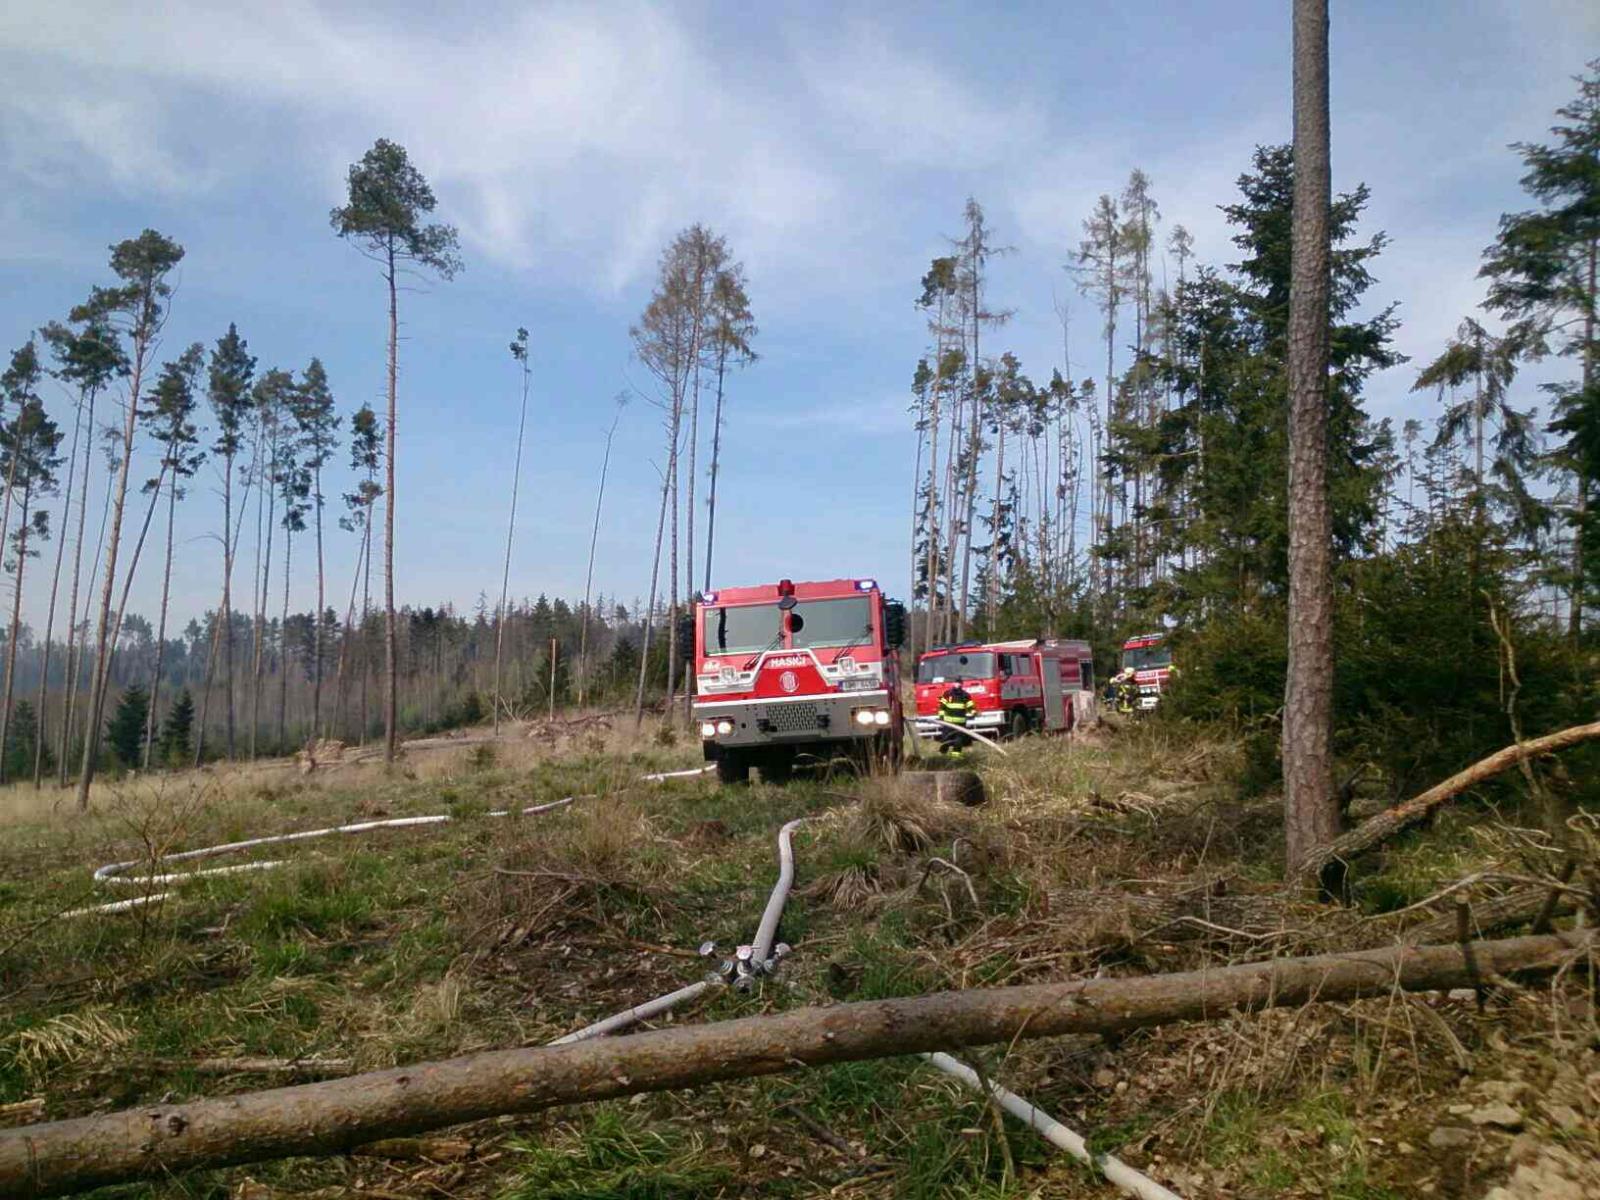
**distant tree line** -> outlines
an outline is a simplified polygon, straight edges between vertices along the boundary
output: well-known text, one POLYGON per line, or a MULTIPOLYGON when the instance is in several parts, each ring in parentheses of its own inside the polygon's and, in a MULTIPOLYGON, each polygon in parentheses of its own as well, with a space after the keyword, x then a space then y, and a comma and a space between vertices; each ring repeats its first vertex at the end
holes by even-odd
MULTIPOLYGON (((675 687, 676 609, 694 585, 698 478, 706 451, 704 562, 710 568, 724 411, 732 371, 752 361, 753 323, 741 269, 723 239, 696 224, 664 252, 660 286, 632 335, 640 358, 658 381, 668 440, 662 470, 662 525, 671 514, 669 597, 623 605, 592 596, 593 549, 583 601, 511 601, 512 507, 500 602, 463 616, 453 608, 397 608, 394 598, 400 276, 421 270, 449 280, 462 266, 454 228, 430 221, 437 200, 400 145, 380 138, 348 171, 346 202, 330 212, 331 228, 377 266, 385 289, 387 328, 385 407, 341 411, 323 364, 312 355, 297 369, 261 364, 237 325, 162 357, 182 245, 151 229, 110 248, 110 282, 22 341, 0 375, 0 542, 12 586, 0 684, 0 780, 76 780, 80 806, 102 765, 145 768, 288 752, 314 737, 380 738, 392 758, 400 731, 424 732, 569 702, 619 700, 628 689, 641 709, 650 689, 675 687), (173 531, 203 472, 215 495, 213 535, 198 552, 215 558, 217 600, 206 615, 172 631, 173 531), (155 621, 128 610, 139 569, 162 576, 155 621), (317 602, 309 612, 291 611, 292 584, 312 578, 317 602), (25 595, 45 614, 37 630, 22 623, 25 595), (335 524, 344 534, 333 554, 345 567, 329 575, 335 524), (48 380, 58 383, 66 403, 44 400, 48 380), (651 634, 662 622, 672 633, 663 646, 651 634)), ((519 460, 531 379, 529 333, 520 329, 511 347, 520 371, 519 460)), ((615 419, 607 436, 591 546, 595 546, 615 419)))

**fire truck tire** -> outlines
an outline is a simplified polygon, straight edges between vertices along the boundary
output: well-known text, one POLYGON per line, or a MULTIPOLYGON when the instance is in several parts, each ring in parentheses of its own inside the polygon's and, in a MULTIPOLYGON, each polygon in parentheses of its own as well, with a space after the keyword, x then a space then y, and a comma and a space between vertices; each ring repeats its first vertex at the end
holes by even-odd
POLYGON ((743 754, 724 752, 716 761, 716 772, 719 783, 730 786, 748 784, 751 764, 743 754))
POLYGON ((1007 724, 1007 739, 1015 739, 1024 736, 1029 730, 1029 721, 1027 716, 1021 708, 1015 708, 1011 711, 1007 724))
POLYGON ((758 763, 763 782, 774 784, 785 784, 791 779, 794 769, 794 756, 792 751, 787 749, 777 749, 768 752, 758 763))

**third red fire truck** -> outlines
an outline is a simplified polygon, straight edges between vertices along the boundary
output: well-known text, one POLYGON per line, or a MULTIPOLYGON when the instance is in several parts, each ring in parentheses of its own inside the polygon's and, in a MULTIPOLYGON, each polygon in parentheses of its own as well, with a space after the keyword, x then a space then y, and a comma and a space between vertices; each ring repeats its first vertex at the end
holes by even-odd
POLYGON ((1134 636, 1125 641, 1122 649, 1121 666, 1124 672, 1132 670, 1135 693, 1134 704, 1141 712, 1157 708, 1162 693, 1168 684, 1173 668, 1172 652, 1164 633, 1157 632, 1134 636))
POLYGON ((1093 654, 1087 641, 1036 639, 988 643, 968 643, 934 648, 919 658, 916 680, 917 732, 926 739, 939 736, 938 702, 951 685, 958 682, 971 697, 978 711, 968 726, 987 735, 1017 736, 1032 731, 1067 732, 1096 717, 1093 654))

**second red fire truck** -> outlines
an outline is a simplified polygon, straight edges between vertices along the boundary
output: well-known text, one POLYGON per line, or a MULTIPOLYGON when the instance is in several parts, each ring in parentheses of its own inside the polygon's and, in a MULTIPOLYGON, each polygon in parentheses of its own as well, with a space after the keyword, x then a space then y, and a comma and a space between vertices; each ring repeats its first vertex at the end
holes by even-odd
POLYGON ((1076 640, 1035 639, 987 643, 966 643, 935 648, 919 657, 916 681, 917 731, 922 738, 936 738, 941 728, 937 717, 940 699, 952 684, 959 683, 972 699, 978 711, 967 726, 987 736, 1017 736, 1030 732, 1067 732, 1096 717, 1096 701, 1092 652, 1088 642, 1076 640))

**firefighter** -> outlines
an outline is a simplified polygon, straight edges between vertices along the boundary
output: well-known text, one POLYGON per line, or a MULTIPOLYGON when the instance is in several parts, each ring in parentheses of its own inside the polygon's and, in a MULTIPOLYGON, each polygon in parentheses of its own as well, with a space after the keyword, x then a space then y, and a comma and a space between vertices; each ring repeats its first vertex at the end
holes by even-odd
MULTIPOLYGON (((970 694, 956 681, 941 696, 938 713, 940 720, 947 726, 964 728, 977 711, 977 707, 970 694)), ((967 738, 955 729, 942 727, 939 740, 941 753, 960 752, 965 749, 967 738)))
POLYGON ((1132 667, 1125 668, 1114 677, 1112 683, 1114 690, 1116 711, 1121 715, 1134 716, 1138 691, 1135 681, 1135 673, 1132 667))

